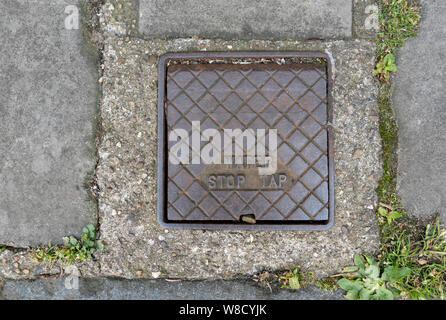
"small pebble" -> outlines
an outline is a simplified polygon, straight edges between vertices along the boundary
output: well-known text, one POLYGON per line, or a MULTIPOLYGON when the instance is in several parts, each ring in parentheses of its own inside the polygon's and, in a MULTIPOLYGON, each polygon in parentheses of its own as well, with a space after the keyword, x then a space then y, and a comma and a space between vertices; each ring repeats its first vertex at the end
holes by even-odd
POLYGON ((157 56, 153 55, 150 55, 149 58, 148 57, 150 63, 156 63, 157 61, 157 56))
POLYGON ((241 215, 241 220, 246 223, 253 224, 257 223, 256 222, 256 220, 254 216, 252 215, 243 215, 242 217, 241 215))
POLYGON ((361 149, 356 149, 353 154, 352 157, 354 159, 356 159, 362 156, 363 152, 363 150, 361 149))

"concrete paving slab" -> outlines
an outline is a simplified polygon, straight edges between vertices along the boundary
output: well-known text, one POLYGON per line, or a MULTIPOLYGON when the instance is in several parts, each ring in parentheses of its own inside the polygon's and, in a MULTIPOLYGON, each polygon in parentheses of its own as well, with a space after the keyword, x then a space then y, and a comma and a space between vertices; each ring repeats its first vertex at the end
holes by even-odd
POLYGON ((135 299, 140 300, 228 300, 339 300, 344 299, 342 290, 337 290, 333 292, 322 290, 314 286, 308 286, 296 291, 283 289, 276 289, 271 293, 268 289, 262 288, 253 281, 240 280, 224 281, 220 280, 214 281, 191 281, 169 282, 162 280, 133 280, 100 278, 94 279, 79 279, 78 289, 66 289, 65 284, 65 277, 56 279, 49 279, 6 281, 0 291, 0 299, 10 300, 45 299, 64 300, 75 299, 90 300, 95 299, 106 300, 113 300, 118 299, 131 300, 135 299))
POLYGON ((418 36, 408 40, 398 54, 397 62, 398 70, 396 74, 393 98, 399 129, 398 174, 398 191, 409 215, 421 218, 427 218, 440 212, 442 223, 446 223, 446 155, 446 68, 445 64, 446 40, 446 4, 440 0, 423 1, 421 3, 423 15, 418 36))
POLYGON ((83 226, 96 220, 95 205, 89 201, 84 185, 88 173, 95 169, 96 154, 94 141, 98 95, 98 83, 93 49, 88 46, 83 38, 80 23, 76 30, 76 7, 80 14, 80 6, 72 6, 75 1, 61 0, 7 0, 0 2, 0 110, 0 227, 0 243, 16 246, 25 246, 60 242, 62 237, 71 234, 79 235, 83 226), (68 16, 74 14, 73 20, 65 21, 68 16))
POLYGON ((178 1, 140 0, 139 5, 139 32, 149 38, 173 38, 197 36, 202 38, 243 39, 312 39, 345 38, 352 37, 352 0, 302 0, 297 2, 288 0, 259 0, 254 2, 239 0, 211 0, 207 1, 195 0, 178 1))
POLYGON ((377 30, 379 25, 378 12, 378 6, 376 0, 353 0, 353 38, 359 38, 374 39, 377 30))

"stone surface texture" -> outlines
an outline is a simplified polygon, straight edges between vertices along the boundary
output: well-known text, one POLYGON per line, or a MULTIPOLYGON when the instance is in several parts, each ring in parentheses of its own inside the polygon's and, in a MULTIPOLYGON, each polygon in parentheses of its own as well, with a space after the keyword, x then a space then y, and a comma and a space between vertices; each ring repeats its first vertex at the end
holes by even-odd
POLYGON ((126 300, 134 299, 153 300, 206 300, 210 299, 215 300, 333 300, 343 300, 342 289, 332 292, 322 290, 314 286, 308 286, 296 291, 280 289, 276 289, 271 292, 252 281, 239 280, 225 281, 221 280, 211 281, 188 281, 168 282, 164 280, 116 280, 104 278, 90 279, 79 279, 79 289, 66 289, 64 278, 50 279, 7 281, 0 288, 0 300, 26 300, 30 299, 61 300, 80 299, 113 300, 117 299, 126 300))
POLYGON ((281 270, 300 266, 305 270, 314 270, 318 277, 339 271, 343 266, 349 264, 354 253, 365 252, 375 253, 379 245, 378 230, 375 216, 376 196, 374 190, 381 174, 379 154, 381 150, 377 118, 376 87, 371 73, 374 63, 374 44, 367 41, 302 42, 234 41, 188 39, 146 41, 127 38, 107 38, 104 50, 104 77, 101 113, 104 132, 99 151, 100 158, 97 173, 99 188, 99 210, 102 239, 107 246, 99 258, 102 275, 133 278, 138 272, 149 278, 156 274, 162 277, 193 279, 231 278, 241 274, 248 275, 264 270, 281 270), (162 53, 189 50, 318 50, 332 54, 335 69, 334 84, 335 165, 336 171, 335 187, 336 201, 335 225, 331 230, 320 232, 175 230, 162 228, 157 221, 156 207, 157 105, 157 59, 162 53))
POLYGON ((254 2, 239 0, 210 0, 206 1, 196 0, 170 1, 156 0, 139 0, 139 32, 149 38, 177 38, 197 36, 202 38, 241 39, 267 39, 271 40, 349 38, 352 34, 352 0, 302 0, 297 2, 288 0, 259 0, 254 2))
POLYGON ((446 67, 444 63, 446 48, 446 2, 439 0, 421 1, 422 13, 422 19, 419 32, 417 37, 409 39, 397 55, 397 63, 398 71, 395 76, 393 101, 399 129, 398 168, 398 192, 409 215, 420 218, 430 218, 435 214, 440 213, 442 224, 446 223, 446 157, 446 90, 446 67))
POLYGON ((0 109, 0 222, 0 243, 18 247, 51 243, 60 243, 63 236, 80 233, 85 225, 96 221, 96 206, 89 199, 84 184, 89 173, 93 173, 96 163, 95 136, 97 105, 99 98, 97 69, 93 52, 83 37, 81 29, 66 30, 64 22, 66 17, 65 8, 74 2, 61 0, 51 1, 6 0, 0 2, 0 109))
MULTIPOLYGON (((202 17, 209 17, 210 25, 190 25, 192 39, 152 40, 163 29, 169 31, 162 37, 171 37, 185 32, 172 21, 174 11, 166 11, 166 20, 151 28, 149 5, 155 2, 140 0, 140 15, 137 0, 105 0, 99 14, 100 29, 95 36, 104 45, 101 66, 102 96, 100 100, 101 136, 98 140, 99 160, 96 173, 100 191, 98 198, 100 237, 106 249, 85 262, 75 262, 81 275, 79 292, 64 290, 63 279, 38 279, 63 276, 67 266, 34 261, 31 250, 0 246, 0 278, 21 280, 17 282, 7 280, 3 283, 2 298, 50 298, 59 299, 82 298, 129 298, 165 299, 169 298, 272 299, 340 298, 340 293, 331 294, 312 287, 296 292, 276 291, 271 295, 250 283, 240 280, 262 271, 282 271, 300 266, 303 271, 314 271, 317 278, 337 273, 351 263, 354 253, 376 253, 379 247, 379 232, 375 215, 377 197, 374 190, 381 175, 380 142, 378 123, 377 88, 372 75, 375 45, 366 31, 363 35, 360 22, 354 32, 364 40, 346 39, 352 36, 352 1, 302 1, 298 8, 289 1, 258 1, 261 5, 251 12, 248 7, 237 8, 232 0, 217 8, 215 20, 204 2, 188 0, 189 10, 202 8, 202 17), (157 157, 157 67, 159 56, 167 52, 200 51, 273 50, 314 50, 329 53, 334 67, 335 191, 335 225, 329 230, 316 232, 227 230, 223 231, 163 229, 157 222, 156 203, 157 157), (204 40, 206 36, 285 39, 290 38, 341 38, 345 40, 280 41, 264 40, 204 40), (252 16, 242 24, 236 21, 225 28, 224 13, 229 10, 240 18, 252 16), (216 281, 168 282, 161 278, 189 280, 203 279, 216 281), (257 18, 264 23, 271 15, 273 23, 264 27, 256 25, 257 18), (139 278, 136 282, 121 278, 139 278), (268 10, 258 9, 269 4, 268 10), (226 32, 217 34, 218 27, 226 32)), ((98 82, 95 65, 81 30, 67 30, 63 28, 65 6, 72 3, 60 0, 50 1, 1 1, 0 40, 10 45, 1 47, 0 82, 0 111, 5 120, 0 123, 0 150, 7 156, 0 158, 0 208, 0 242, 16 247, 54 242, 69 234, 79 235, 81 227, 96 219, 94 208, 82 186, 88 174, 96 164, 94 144, 98 82)), ((371 1, 354 0, 354 10, 364 9, 371 1)), ((367 17, 359 13, 355 21, 362 21, 367 17)), ((168 4, 156 1, 159 10, 168 4)))
POLYGON ((373 40, 379 25, 378 16, 378 6, 376 0, 353 0, 353 37, 358 38, 363 38, 373 40))

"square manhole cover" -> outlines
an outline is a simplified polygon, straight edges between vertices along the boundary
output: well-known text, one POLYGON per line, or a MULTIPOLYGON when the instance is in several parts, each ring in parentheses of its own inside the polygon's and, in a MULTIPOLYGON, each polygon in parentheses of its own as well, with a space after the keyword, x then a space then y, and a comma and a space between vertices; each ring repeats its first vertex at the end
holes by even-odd
POLYGON ((330 63, 326 54, 314 52, 289 52, 201 53, 175 53, 162 56, 159 65, 159 120, 158 208, 159 222, 166 227, 219 229, 223 228, 313 230, 329 228, 333 224, 334 210, 333 151, 333 134, 330 125, 332 114, 330 92, 330 63))

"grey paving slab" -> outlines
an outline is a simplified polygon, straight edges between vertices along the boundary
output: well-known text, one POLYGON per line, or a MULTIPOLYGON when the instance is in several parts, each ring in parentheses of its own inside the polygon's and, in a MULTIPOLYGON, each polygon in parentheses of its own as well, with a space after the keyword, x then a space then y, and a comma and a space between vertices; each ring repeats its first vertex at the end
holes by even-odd
MULTIPOLYGON (((96 160, 94 142, 95 118, 98 95, 98 83, 95 63, 91 49, 85 43, 80 24, 78 29, 65 29, 65 18, 74 12, 72 8, 65 13, 67 5, 74 5, 77 1, 53 0, 7 0, 0 3, 0 112, 0 243, 22 246, 61 241, 62 236, 73 234, 79 235, 84 224, 95 221, 95 209, 88 199, 83 185, 88 173, 94 169, 96 160)), ((67 26, 77 27, 71 23, 67 26)))
POLYGON ((257 300, 344 300, 342 290, 337 290, 333 292, 321 290, 313 285, 296 291, 281 289, 275 289, 272 293, 267 289, 262 288, 253 281, 236 280, 228 281, 219 280, 215 281, 198 281, 168 282, 164 280, 116 280, 103 278, 95 279, 79 279, 78 289, 66 289, 64 277, 57 279, 50 279, 6 281, 0 294, 0 299, 12 300, 19 299, 87 299, 126 299, 169 300, 179 299, 192 300, 200 299, 219 300, 238 299, 257 300))
POLYGON ((446 40, 446 3, 440 0, 420 1, 423 9, 423 15, 418 36, 407 41, 399 53, 397 61, 398 71, 396 75, 393 99, 399 128, 398 179, 398 190, 409 215, 422 218, 429 217, 436 213, 440 213, 442 222, 446 223, 446 107, 446 68, 445 64, 446 40))
POLYGON ((354 0, 353 3, 353 37, 358 38, 364 38, 372 40, 374 39, 379 24, 378 13, 378 6, 376 0, 354 0))
POLYGON ((352 31, 352 0, 303 0, 299 1, 285 0, 262 0, 254 1, 232 0, 210 0, 206 1, 196 0, 168 1, 158 0, 140 0, 139 7, 139 32, 150 38, 168 37, 172 38, 197 36, 202 38, 243 39, 311 39, 344 38, 351 37, 352 31))

